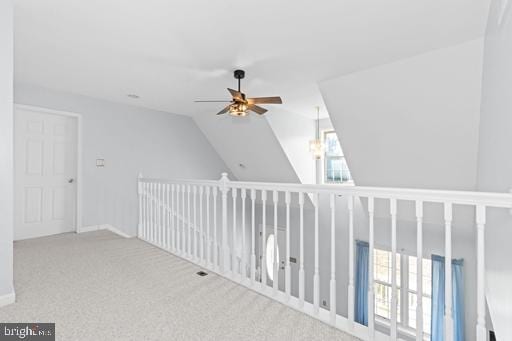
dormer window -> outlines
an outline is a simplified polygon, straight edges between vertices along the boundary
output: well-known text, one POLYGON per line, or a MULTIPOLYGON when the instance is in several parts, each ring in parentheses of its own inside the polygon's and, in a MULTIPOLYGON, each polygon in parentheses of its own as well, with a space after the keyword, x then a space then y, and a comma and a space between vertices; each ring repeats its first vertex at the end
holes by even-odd
POLYGON ((325 148, 324 161, 324 183, 350 183, 353 181, 339 141, 335 131, 331 130, 332 131, 325 131, 323 134, 325 148))

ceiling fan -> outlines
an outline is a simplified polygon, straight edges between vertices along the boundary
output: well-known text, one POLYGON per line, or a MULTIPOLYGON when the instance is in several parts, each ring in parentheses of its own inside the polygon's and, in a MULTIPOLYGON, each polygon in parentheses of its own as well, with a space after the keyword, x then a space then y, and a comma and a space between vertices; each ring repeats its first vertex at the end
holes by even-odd
POLYGON ((231 103, 216 114, 219 115, 227 113, 233 116, 246 116, 249 110, 263 116, 268 110, 258 105, 259 104, 282 104, 282 101, 280 97, 267 97, 247 98, 245 94, 241 92, 241 81, 245 76, 245 70, 234 70, 234 76, 238 81, 238 90, 227 88, 232 97, 231 101, 204 100, 194 101, 197 102, 224 102, 231 103))

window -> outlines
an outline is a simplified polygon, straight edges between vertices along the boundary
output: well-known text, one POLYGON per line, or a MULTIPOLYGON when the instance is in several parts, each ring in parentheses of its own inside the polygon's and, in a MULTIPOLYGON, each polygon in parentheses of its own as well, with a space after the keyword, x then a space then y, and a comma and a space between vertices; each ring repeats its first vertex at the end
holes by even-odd
MULTIPOLYGON (((397 307, 398 314, 397 318, 399 324, 406 329, 416 329, 417 285, 416 279, 417 269, 417 257, 396 253, 396 277, 398 302, 397 307)), ((392 254, 390 251, 375 249, 374 256, 375 313, 377 317, 387 320, 391 319, 391 308, 392 254)), ((431 321, 431 259, 422 259, 423 313, 423 328, 424 334, 429 334, 431 321)))
POLYGON ((275 249, 275 244, 274 246, 275 239, 274 234, 270 234, 267 238, 266 247, 266 266, 268 278, 272 281, 273 281, 274 271, 274 264, 275 258, 276 256, 278 260, 279 258, 279 248, 275 249))
POLYGON ((352 181, 351 175, 349 170, 336 134, 335 131, 326 131, 324 134, 325 154, 324 175, 324 182, 329 183, 337 183, 348 182, 352 181))

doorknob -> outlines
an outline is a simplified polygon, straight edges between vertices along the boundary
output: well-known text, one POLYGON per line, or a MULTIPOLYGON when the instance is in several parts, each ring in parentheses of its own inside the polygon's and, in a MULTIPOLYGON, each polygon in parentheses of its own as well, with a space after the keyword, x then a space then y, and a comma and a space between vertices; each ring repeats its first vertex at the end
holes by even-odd
POLYGON ((69 182, 70 184, 74 182, 74 180, 75 179, 71 178, 68 180, 68 184, 69 182))

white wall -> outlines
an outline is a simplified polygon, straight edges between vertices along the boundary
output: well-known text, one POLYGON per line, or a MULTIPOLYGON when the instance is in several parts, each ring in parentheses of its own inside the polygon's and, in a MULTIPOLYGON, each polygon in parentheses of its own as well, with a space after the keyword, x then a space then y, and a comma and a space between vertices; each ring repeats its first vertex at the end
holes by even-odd
POLYGON ((13 247, 12 243, 13 237, 13 1, 10 0, 0 1, 0 161, 0 256, 0 305, 8 303, 14 299, 14 296, 7 297, 6 295, 13 294, 13 247))
POLYGON ((315 161, 309 151, 309 141, 315 137, 315 121, 311 119, 279 109, 273 109, 266 117, 272 130, 294 169, 301 183, 308 184, 312 184, 316 182, 316 176, 315 161))
MULTIPOLYGON (((495 1, 491 5, 485 41, 480 129, 479 155, 478 166, 478 190, 489 191, 507 192, 512 186, 512 159, 510 151, 512 144, 512 98, 511 94, 512 84, 512 9, 510 1, 495 1)), ((487 300, 493 324, 498 340, 512 340, 512 295, 510 289, 512 285, 512 267, 510 263, 512 256, 511 242, 512 238, 512 216, 506 212, 490 211, 488 215, 486 234, 487 300)))
POLYGON ((221 173, 228 169, 190 117, 161 112, 98 100, 81 96, 57 92, 33 86, 16 84, 15 99, 17 103, 79 113, 83 118, 82 137, 83 153, 83 225, 111 224, 129 234, 135 235, 137 222, 137 176, 140 171, 146 177, 206 179, 219 179, 221 173), (94 161, 98 158, 104 158, 106 166, 102 168, 97 168, 94 161))
POLYGON ((320 88, 332 122, 338 134, 355 182, 359 185, 373 185, 380 186, 455 189, 474 189, 476 182, 476 171, 483 43, 481 39, 455 46, 433 51, 410 58, 321 82, 320 88))

